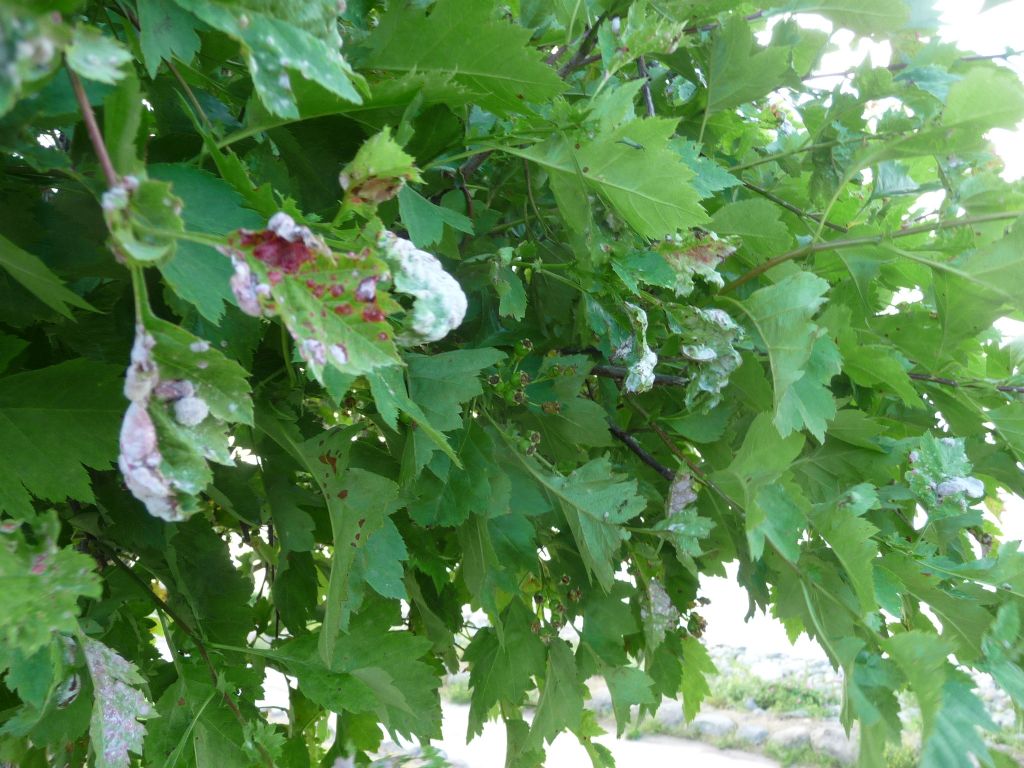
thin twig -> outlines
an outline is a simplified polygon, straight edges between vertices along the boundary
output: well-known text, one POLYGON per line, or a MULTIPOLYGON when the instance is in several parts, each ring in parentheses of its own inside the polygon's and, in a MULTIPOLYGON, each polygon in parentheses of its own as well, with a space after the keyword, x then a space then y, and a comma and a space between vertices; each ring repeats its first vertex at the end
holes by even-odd
MULTIPOLYGON (((754 183, 744 180, 743 185, 748 189, 779 205, 789 211, 800 217, 809 219, 822 224, 822 215, 807 211, 787 201, 768 190, 754 183)), ((846 227, 825 220, 824 225, 829 228, 842 233, 846 233, 850 230, 846 227)))
MULTIPOLYGON (((1018 56, 1024 55, 1024 50, 1017 50, 996 54, 975 54, 959 57, 955 62, 968 62, 1007 59, 1018 56)), ((845 71, 839 72, 816 74, 809 75, 803 78, 804 81, 810 80, 840 77, 847 77, 856 74, 857 69, 851 69, 845 71)), ((910 65, 906 62, 888 64, 888 66, 884 68, 891 72, 898 72, 908 68, 910 65)))
POLYGON ((639 56, 637 60, 637 69, 640 76, 643 80, 642 90, 647 116, 653 118, 656 113, 650 85, 651 80, 644 56, 639 56))
POLYGON ((609 423, 609 430, 613 436, 622 442, 645 463, 666 479, 670 481, 674 479, 675 473, 669 468, 662 464, 641 446, 633 436, 613 423, 609 423))
MULTIPOLYGON (((627 368, 619 366, 605 365, 598 365, 591 368, 591 373, 598 376, 619 380, 624 380, 628 376, 629 372, 627 368)), ((654 386, 666 386, 685 387, 689 382, 688 378, 667 374, 655 374, 654 381, 654 386)))
POLYGON ((759 265, 725 286, 720 293, 727 293, 757 277, 782 263, 820 252, 881 243, 886 240, 911 236, 941 230, 1022 217, 1024 211, 1010 211, 955 219, 906 228, 892 232, 869 236, 811 243, 773 258, 759 265))
MULTIPOLYGON (((975 384, 975 382, 962 382, 949 378, 929 374, 912 372, 907 374, 911 379, 921 381, 937 384, 954 388, 958 388, 975 384)), ((1015 394, 1024 394, 1024 386, 1014 385, 1004 385, 994 384, 993 388, 1001 392, 1015 394)))
POLYGON ((68 67, 67 71, 93 148, 104 174, 108 188, 113 188, 119 184, 119 176, 115 170, 98 125, 93 111, 80 79, 75 72, 68 67))
POLYGON ((585 61, 596 43, 598 30, 600 26, 608 16, 609 11, 605 11, 595 20, 594 24, 589 27, 579 45, 576 52, 570 60, 558 70, 559 77, 564 78, 577 69, 585 66, 585 61))
MULTIPOLYGON (((709 32, 718 28, 723 24, 720 22, 712 22, 704 25, 696 25, 684 28, 683 32, 686 34, 693 34, 701 32, 709 32)), ((762 10, 746 16, 745 21, 753 21, 765 16, 768 11, 762 10)))

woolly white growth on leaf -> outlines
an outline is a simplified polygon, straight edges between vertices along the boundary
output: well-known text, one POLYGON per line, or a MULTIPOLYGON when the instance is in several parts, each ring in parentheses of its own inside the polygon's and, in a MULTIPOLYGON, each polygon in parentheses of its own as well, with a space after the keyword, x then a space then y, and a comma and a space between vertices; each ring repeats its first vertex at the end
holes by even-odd
POLYGON ((410 329, 398 338, 398 342, 409 345, 436 341, 442 339, 452 330, 461 324, 467 309, 467 299, 458 282, 444 270, 439 260, 430 253, 417 249, 411 241, 398 237, 390 232, 383 232, 378 244, 392 269, 395 290, 415 297, 410 329))
POLYGON ((229 282, 230 287, 235 297, 239 307, 245 314, 258 318, 262 313, 261 307, 256 289, 257 283, 248 264, 243 260, 232 256, 232 262, 235 269, 229 282))
POLYGON ((697 493, 693 490, 692 475, 688 472, 683 471, 676 474, 669 488, 669 494, 666 505, 666 515, 670 517, 679 513, 697 500, 697 493))
POLYGON ((135 666, 102 643, 85 637, 81 643, 94 688, 94 701, 90 729, 90 734, 98 768, 127 768, 132 762, 128 752, 141 754, 146 727, 138 720, 154 716, 156 712, 152 704, 137 687, 144 682, 135 666))
POLYGON ((648 391, 653 387, 655 380, 654 369, 658 361, 658 357, 648 345, 646 336, 648 325, 648 319, 645 310, 636 305, 627 302, 626 306, 634 326, 636 340, 625 353, 633 358, 624 383, 625 391, 633 393, 640 393, 648 391))
POLYGON ((652 650, 661 644, 669 630, 675 629, 679 622, 680 612, 672 603, 669 595, 660 581, 653 579, 648 584, 647 594, 649 599, 641 604, 640 614, 649 650, 652 650))
POLYGON ((935 491, 937 496, 941 499, 944 497, 959 493, 964 493, 971 498, 983 498, 985 494, 984 482, 974 477, 954 477, 937 484, 935 491))
POLYGON ((209 413, 209 407, 205 400, 201 398, 193 396, 187 396, 175 401, 173 406, 176 420, 181 424, 185 426, 196 426, 204 420, 209 413))
POLYGON ((329 249, 321 238, 313 233, 308 227, 297 224, 291 216, 283 212, 278 212, 268 220, 267 229, 288 242, 302 242, 309 250, 329 255, 329 249))

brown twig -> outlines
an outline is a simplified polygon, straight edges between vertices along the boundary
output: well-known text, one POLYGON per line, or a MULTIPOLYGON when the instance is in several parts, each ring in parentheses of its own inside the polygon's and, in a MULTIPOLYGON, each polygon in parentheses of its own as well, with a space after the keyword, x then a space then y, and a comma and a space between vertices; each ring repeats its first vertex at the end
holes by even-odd
POLYGON ((586 66, 586 60, 591 51, 596 43, 598 30, 600 26, 608 16, 609 11, 604 11, 587 30, 576 51, 572 57, 558 71, 559 76, 564 78, 579 68, 586 66))
MULTIPOLYGON (((960 57, 955 61, 962 62, 987 61, 1003 59, 1007 59, 1018 56, 1024 55, 1024 50, 1017 50, 996 54, 974 54, 960 57)), ((847 77, 856 74, 857 69, 852 69, 840 72, 816 74, 809 75, 803 78, 804 81, 808 80, 823 79, 837 77, 847 77)), ((906 62, 888 64, 888 66, 884 68, 891 72, 898 72, 908 68, 910 65, 906 62)))
POLYGON ((639 74, 643 80, 642 92, 646 109, 647 116, 652 118, 656 115, 650 84, 650 77, 644 56, 639 56, 637 60, 637 69, 639 74))
MULTIPOLYGON (((629 372, 627 368, 619 366, 605 365, 598 365, 591 368, 591 373, 598 376, 622 381, 628 376, 629 372)), ((655 378, 654 382, 655 386, 666 386, 685 387, 689 382, 688 378, 667 374, 655 374, 655 378)))
POLYGON ((675 473, 669 468, 662 464, 641 446, 637 440, 630 434, 613 423, 609 423, 609 430, 613 436, 622 442, 636 455, 646 464, 660 474, 661 476, 670 481, 674 480, 675 473))
MULTIPOLYGON (((822 215, 807 211, 795 205, 776 195, 770 191, 754 183, 743 180, 744 187, 762 196, 800 217, 809 219, 818 223, 822 223, 822 215)), ((847 227, 830 222, 825 220, 823 225, 833 230, 843 233, 850 231, 847 227)))
MULTIPOLYGON (((962 382, 952 379, 928 374, 911 372, 907 374, 911 379, 921 381, 937 384, 954 388, 959 388, 965 386, 969 386, 976 382, 962 382)), ((1006 393, 1019 394, 1024 394, 1024 386, 1014 385, 997 385, 991 385, 998 391, 1006 393)))
POLYGON ((878 244, 886 240, 911 236, 941 230, 1022 217, 1024 211, 1010 211, 976 216, 969 216, 902 229, 892 232, 869 236, 812 243, 790 251, 760 264, 724 287, 719 293, 727 293, 757 277, 782 263, 820 252, 859 246, 878 244))
MULTIPOLYGON (((693 34, 701 32, 707 32, 715 30, 721 26, 723 22, 712 22, 704 25, 696 25, 684 28, 683 32, 686 34, 693 34)), ((746 16, 744 21, 754 21, 766 15, 767 11, 761 10, 746 16)))
POLYGON ((91 106, 80 79, 74 71, 68 67, 67 71, 92 145, 103 172, 108 188, 113 188, 119 184, 119 177, 114 167, 108 152, 91 106))

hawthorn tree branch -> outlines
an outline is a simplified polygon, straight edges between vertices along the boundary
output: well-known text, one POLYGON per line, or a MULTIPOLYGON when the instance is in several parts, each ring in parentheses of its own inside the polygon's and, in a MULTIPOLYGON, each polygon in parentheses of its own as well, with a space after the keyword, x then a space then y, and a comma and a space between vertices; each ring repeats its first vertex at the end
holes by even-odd
POLYGON ((613 423, 609 422, 609 430, 613 436, 619 440, 646 464, 667 480, 671 481, 674 479, 675 473, 669 468, 659 462, 656 458, 643 448, 633 436, 613 423))
POLYGON ((637 57, 637 69, 640 76, 643 80, 642 93, 646 110, 647 116, 651 118, 655 117, 656 112, 650 85, 651 80, 644 56, 637 57))
POLYGON ((984 223, 1018 218, 1024 215, 1024 211, 1004 212, 963 217, 956 219, 925 224, 876 235, 811 243, 775 257, 757 266, 726 285, 719 293, 728 293, 779 265, 786 262, 824 251, 837 250, 864 245, 879 244, 887 240, 984 223))
MULTIPOLYGON (((628 376, 629 372, 627 368, 619 366, 607 365, 598 365, 591 368, 591 373, 601 377, 614 379, 619 381, 623 380, 628 376)), ((686 377, 667 374, 655 374, 654 386, 671 386, 682 387, 688 385, 689 381, 686 377)))
MULTIPOLYGON (((907 374, 911 379, 955 388, 959 388, 972 385, 976 382, 963 382, 953 379, 929 374, 912 372, 907 374)), ((1024 386, 1016 385, 994 384, 993 387, 998 391, 1006 393, 1019 394, 1024 394, 1024 386)))
MULTIPOLYGON (((987 61, 994 60, 1003 60, 1018 56, 1024 55, 1024 50, 1016 50, 997 54, 973 54, 960 57, 955 61, 962 62, 987 61)), ((847 77, 856 73, 857 69, 851 69, 845 71, 828 73, 814 74, 802 78, 804 81, 837 77, 847 77)), ((909 64, 905 62, 889 64, 885 69, 891 72, 898 72, 908 68, 909 64)))
POLYGON ((80 79, 75 72, 68 68, 67 70, 77 102, 79 106, 93 148, 101 167, 108 187, 115 187, 119 182, 119 176, 115 170, 91 106, 80 79))
MULTIPOLYGON (((744 187, 762 196, 800 217, 812 220, 818 223, 822 223, 822 215, 805 210, 795 205, 776 195, 770 191, 754 183, 745 180, 742 182, 744 187)), ((823 225, 829 228, 842 233, 846 233, 850 230, 846 227, 825 220, 823 225)))
POLYGON ((601 24, 608 18, 610 11, 604 11, 586 31, 575 53, 558 71, 560 77, 565 78, 574 71, 586 65, 586 60, 596 43, 597 39, 598 30, 601 24))

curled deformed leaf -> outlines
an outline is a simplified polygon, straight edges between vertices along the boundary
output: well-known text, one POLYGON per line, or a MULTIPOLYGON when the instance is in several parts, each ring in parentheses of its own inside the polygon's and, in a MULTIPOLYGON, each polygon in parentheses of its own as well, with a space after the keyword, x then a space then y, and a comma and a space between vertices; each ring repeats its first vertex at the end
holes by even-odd
POLYGON ((467 309, 467 299, 458 282, 444 270, 439 260, 430 253, 417 249, 411 241, 401 238, 389 232, 383 232, 379 244, 385 258, 393 271, 393 282, 396 290, 414 297, 415 301, 410 322, 406 331, 398 339, 400 343, 412 345, 440 340, 461 324, 467 309))
POLYGON ((98 768, 127 768, 132 762, 129 753, 142 754, 145 726, 139 721, 156 715, 155 708, 138 687, 144 682, 136 666, 102 643, 87 637, 82 637, 81 644, 94 688, 94 702, 90 728, 90 734, 98 768))
POLYGON ((407 182, 422 180, 413 160, 391 137, 390 130, 386 128, 363 143, 354 158, 339 174, 339 183, 350 202, 376 204, 394 198, 407 182))
POLYGON ((32 90, 34 85, 42 82, 60 63, 60 52, 68 40, 67 30, 59 25, 49 14, 31 14, 20 10, 16 13, 13 7, 8 6, 0 10, 0 39, 5 41, 0 47, 0 69, 3 73, 5 82, 0 82, 0 117, 10 110, 21 95, 32 90))
POLYGON ((708 411, 720 402, 722 390, 728 385, 731 373, 741 364, 742 358, 734 346, 743 338, 743 331, 724 310, 716 308, 701 308, 693 306, 676 306, 668 311, 669 327, 679 341, 681 354, 690 361, 691 375, 686 387, 686 407, 708 411))
POLYGON ((128 489, 156 517, 170 521, 184 520, 196 510, 195 496, 213 479, 207 461, 232 465, 225 422, 252 423, 252 409, 243 368, 207 343, 178 327, 149 316, 137 328, 123 393, 130 401, 120 432, 118 465, 128 489))
POLYGON ((297 351, 314 377, 322 382, 325 368, 331 366, 349 375, 358 375, 380 367, 397 364, 398 358, 387 317, 400 307, 385 291, 378 291, 377 284, 389 278, 387 265, 369 247, 336 255, 307 227, 298 224, 287 214, 281 212, 272 216, 264 230, 240 230, 222 250, 231 258, 235 270, 229 283, 241 309, 252 316, 276 316, 281 318, 295 342, 297 351))
POLYGON ((710 234, 702 234, 698 236, 687 234, 670 236, 660 243, 656 248, 676 274, 675 292, 678 297, 689 296, 695 288, 695 278, 700 278, 708 285, 720 288, 724 286, 724 282, 716 267, 736 250, 735 246, 710 234))
POLYGON ((174 254, 177 235, 185 230, 181 215, 183 202, 171 192, 171 183, 139 178, 129 175, 123 178, 119 184, 107 190, 102 197, 102 207, 111 238, 111 248, 121 261, 147 264, 164 262, 174 254))
POLYGON ((627 392, 636 393, 646 392, 652 388, 655 380, 654 370, 659 358, 648 345, 647 338, 648 320, 646 311, 634 304, 626 302, 626 307, 633 325, 634 333, 628 342, 616 351, 613 359, 623 359, 628 365, 628 373, 623 385, 627 392))

